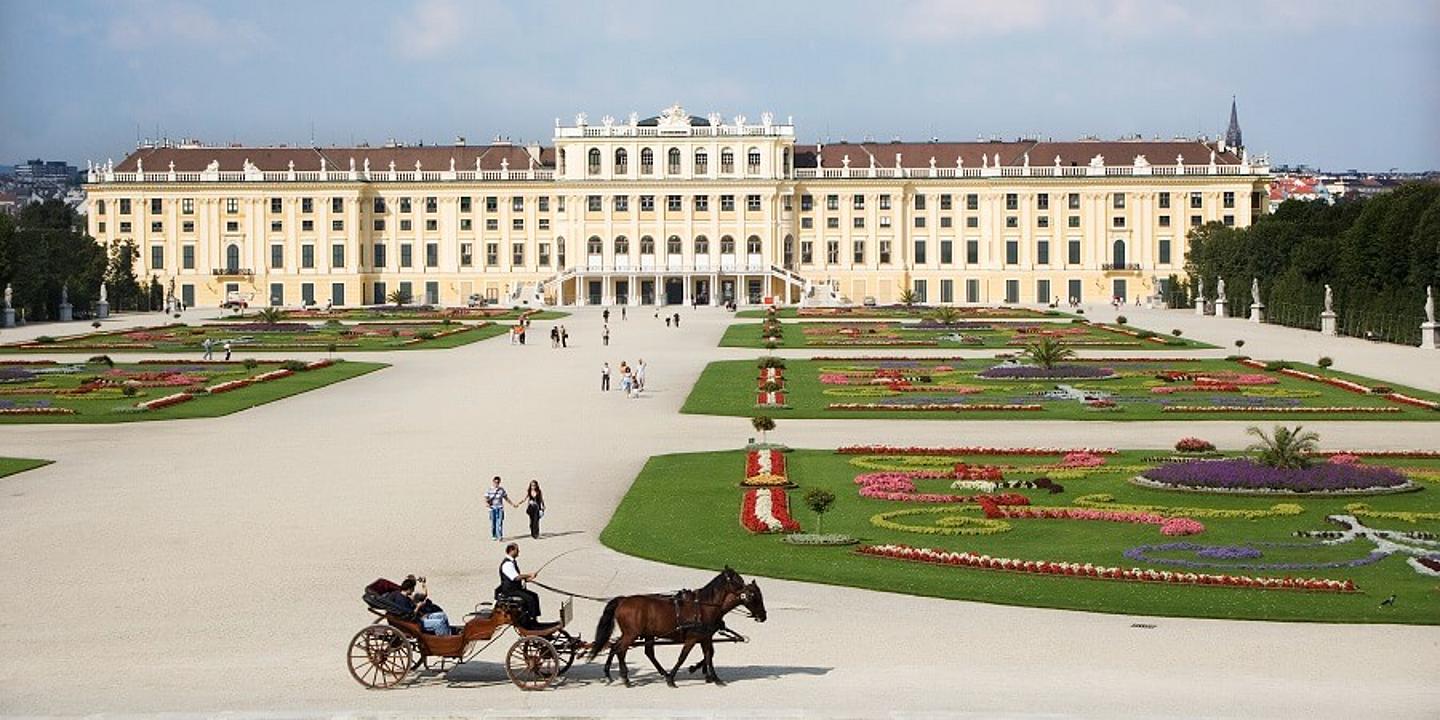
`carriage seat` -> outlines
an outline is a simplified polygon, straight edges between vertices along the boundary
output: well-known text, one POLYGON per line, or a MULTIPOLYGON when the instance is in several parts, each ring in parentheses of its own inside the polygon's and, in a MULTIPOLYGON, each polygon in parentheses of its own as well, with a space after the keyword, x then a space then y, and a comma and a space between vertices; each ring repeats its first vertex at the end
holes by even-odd
POLYGON ((382 595, 367 591, 362 597, 367 606, 385 614, 394 616, 400 619, 411 621, 417 620, 413 611, 401 607, 387 599, 382 595))

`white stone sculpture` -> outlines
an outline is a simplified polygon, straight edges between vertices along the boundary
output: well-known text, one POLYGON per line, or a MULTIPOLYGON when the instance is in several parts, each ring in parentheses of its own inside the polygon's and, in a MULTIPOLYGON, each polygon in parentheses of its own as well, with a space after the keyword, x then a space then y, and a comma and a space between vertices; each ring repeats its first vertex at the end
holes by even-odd
POLYGON ((1324 312, 1329 313, 1333 313, 1333 292, 1331 286, 1327 283, 1324 287, 1324 312))

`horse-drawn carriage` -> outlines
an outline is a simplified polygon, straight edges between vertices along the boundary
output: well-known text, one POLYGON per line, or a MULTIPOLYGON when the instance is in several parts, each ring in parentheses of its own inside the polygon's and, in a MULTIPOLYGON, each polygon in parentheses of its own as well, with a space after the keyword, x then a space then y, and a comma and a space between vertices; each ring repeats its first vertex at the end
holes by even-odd
POLYGON ((725 626, 724 616, 738 607, 762 623, 767 617, 758 584, 746 581, 728 567, 701 589, 670 594, 654 594, 588 599, 606 602, 593 644, 566 630, 573 617, 573 594, 562 601, 559 623, 539 624, 525 614, 523 599, 497 592, 495 603, 481 603, 452 634, 432 634, 412 609, 398 605, 376 586, 400 587, 381 579, 367 588, 363 596, 367 609, 378 621, 358 631, 348 647, 348 667, 353 678, 368 689, 394 688, 420 668, 438 672, 471 660, 513 630, 516 637, 504 656, 509 680, 522 690, 542 690, 558 684, 580 653, 587 652, 592 660, 602 651, 609 650, 603 671, 608 683, 612 661, 618 658, 621 678, 630 685, 625 656, 631 645, 643 644, 646 656, 670 686, 692 648, 700 646, 704 658, 689 668, 690 674, 703 669, 706 681, 722 684, 713 667, 714 643, 746 642, 746 638, 725 626), (655 646, 683 646, 678 662, 668 672, 653 654, 655 646))
POLYGON ((565 629, 573 617, 572 601, 568 599, 561 605, 560 622, 547 625, 531 625, 524 621, 522 605, 517 599, 501 596, 493 603, 482 603, 466 616, 463 625, 453 634, 440 635, 426 632, 419 616, 386 600, 385 595, 367 590, 363 597, 369 612, 377 617, 377 621, 359 631, 349 644, 348 663, 352 677, 367 688, 378 689, 394 687, 419 668, 439 671, 469 661, 500 640, 508 631, 513 630, 516 638, 506 651, 505 666, 510 681, 522 690, 545 689, 558 683, 585 645, 565 629))

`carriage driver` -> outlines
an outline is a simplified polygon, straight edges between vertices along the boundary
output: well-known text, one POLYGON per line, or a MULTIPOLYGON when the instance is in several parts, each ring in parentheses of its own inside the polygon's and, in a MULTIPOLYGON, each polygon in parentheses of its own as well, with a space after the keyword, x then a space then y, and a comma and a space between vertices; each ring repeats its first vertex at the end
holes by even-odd
POLYGON ((500 585, 496 594, 519 597, 523 602, 523 609, 526 615, 525 620, 533 625, 533 629, 538 629, 540 625, 538 620, 541 611, 539 595, 525 587, 524 583, 535 578, 534 574, 521 573, 518 566, 519 545, 513 542, 506 546, 506 556, 499 565, 500 585))

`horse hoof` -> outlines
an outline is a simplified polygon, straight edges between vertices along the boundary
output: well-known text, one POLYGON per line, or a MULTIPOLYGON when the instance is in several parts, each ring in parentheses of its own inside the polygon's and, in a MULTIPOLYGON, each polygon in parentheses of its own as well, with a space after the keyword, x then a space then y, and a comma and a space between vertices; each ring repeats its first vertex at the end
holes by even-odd
POLYGON ((667 678, 666 681, 668 686, 672 688, 678 688, 677 684, 673 678, 667 678))

